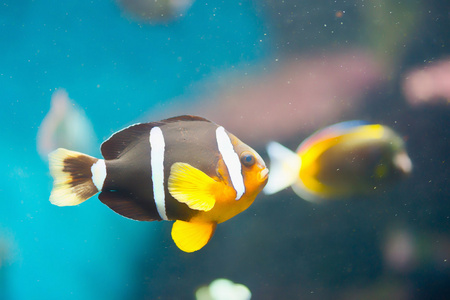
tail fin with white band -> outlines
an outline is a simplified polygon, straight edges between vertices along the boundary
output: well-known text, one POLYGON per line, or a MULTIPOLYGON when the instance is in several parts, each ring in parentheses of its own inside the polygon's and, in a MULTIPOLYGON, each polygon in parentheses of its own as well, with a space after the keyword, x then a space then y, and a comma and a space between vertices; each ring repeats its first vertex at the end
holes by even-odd
POLYGON ((60 206, 73 206, 81 203, 98 193, 101 189, 106 176, 106 167, 103 159, 98 159, 82 153, 68 150, 63 148, 59 148, 49 154, 49 160, 50 172, 54 180, 53 188, 50 197, 50 202, 55 205, 60 206))

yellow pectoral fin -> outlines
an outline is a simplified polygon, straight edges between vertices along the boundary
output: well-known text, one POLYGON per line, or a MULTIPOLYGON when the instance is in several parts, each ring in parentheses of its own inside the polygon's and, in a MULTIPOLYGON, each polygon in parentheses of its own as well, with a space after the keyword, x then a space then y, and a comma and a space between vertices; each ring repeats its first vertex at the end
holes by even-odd
POLYGON ((213 192, 214 186, 219 183, 198 169, 186 163, 174 163, 171 168, 171 172, 168 181, 168 189, 171 195, 180 202, 188 205, 190 209, 205 211, 211 210, 215 204, 215 197, 213 192))
POLYGON ((213 235, 217 224, 210 222, 188 222, 177 220, 173 225, 171 234, 174 241, 177 246, 183 251, 188 252, 192 252, 196 251, 200 249, 207 244, 213 235))

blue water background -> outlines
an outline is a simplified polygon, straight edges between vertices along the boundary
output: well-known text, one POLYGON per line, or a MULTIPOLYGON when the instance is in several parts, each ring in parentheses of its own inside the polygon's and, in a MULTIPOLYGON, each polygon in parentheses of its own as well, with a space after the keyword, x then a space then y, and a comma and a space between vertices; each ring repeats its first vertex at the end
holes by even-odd
MULTIPOLYGON (((7 0, 0 2, 0 114, 3 167, 0 177, 0 299, 194 299, 195 289, 219 277, 225 277, 248 286, 256 299, 362 299, 369 297, 404 299, 438 299, 442 295, 449 295, 450 262, 449 143, 450 114, 447 100, 415 107, 408 104, 400 87, 406 71, 450 58, 450 19, 448 1, 379 1, 380 5, 371 7, 365 0, 320 2, 314 0, 256 1, 195 1, 185 16, 167 24, 149 24, 126 17, 113 0, 75 1, 7 0), (181 252, 170 238, 170 222, 137 222, 121 217, 93 198, 76 207, 57 207, 48 203, 52 182, 46 162, 41 160, 36 150, 36 136, 40 125, 50 107, 51 94, 58 88, 64 88, 92 121, 99 144, 114 132, 149 115, 157 115, 181 101, 196 101, 202 92, 197 84, 233 70, 270 69, 270 63, 285 57, 315 57, 362 45, 390 63, 378 89, 369 89, 362 97, 364 103, 353 117, 391 126, 404 138, 414 167, 412 176, 390 191, 383 191, 378 197, 317 206, 300 199, 288 189, 272 197, 260 195, 250 209, 218 227, 214 237, 202 251, 191 254, 181 252), (399 228, 415 237, 416 262, 406 271, 395 271, 384 261, 383 246, 387 233, 399 228)), ((293 150, 308 134, 292 136, 287 145, 293 150)), ((90 155, 101 156, 97 150, 90 155)), ((324 119, 322 125, 332 125, 324 119)))
POLYGON ((151 245, 161 239, 170 239, 170 235, 162 236, 160 223, 138 223, 120 217, 104 207, 99 201, 87 201, 83 207, 59 208, 51 205, 48 200, 52 182, 46 163, 41 161, 36 151, 36 136, 38 127, 49 108, 51 95, 56 88, 64 87, 82 108, 90 119, 99 138, 103 140, 115 131, 129 124, 156 105, 163 105, 178 96, 189 92, 189 86, 212 73, 239 64, 250 64, 266 55, 269 49, 264 41, 265 28, 249 2, 221 1, 195 2, 185 17, 170 24, 151 25, 137 22, 123 16, 114 1, 3 1, 0 10, 0 70, 1 104, 0 117, 3 129, 0 134, 3 145, 1 151, 5 166, 1 174, 0 230, 9 244, 11 258, 2 265, 0 298, 5 299, 121 299, 136 293, 137 285, 132 276, 141 256, 150 256, 154 249, 151 245))

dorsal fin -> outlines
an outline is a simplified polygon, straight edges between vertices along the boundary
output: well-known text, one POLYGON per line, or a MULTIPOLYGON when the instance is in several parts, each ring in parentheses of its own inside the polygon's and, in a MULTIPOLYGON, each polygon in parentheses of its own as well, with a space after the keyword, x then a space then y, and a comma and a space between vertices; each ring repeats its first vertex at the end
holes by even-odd
POLYGON ((161 126, 168 123, 173 123, 181 121, 200 121, 211 122, 204 118, 196 116, 188 115, 183 115, 163 120, 158 122, 142 123, 135 124, 125 128, 115 133, 101 145, 101 151, 103 156, 106 160, 110 160, 115 159, 120 157, 128 147, 132 146, 133 143, 137 143, 142 136, 148 136, 151 129, 156 126, 161 126))
POLYGON ((106 160, 110 160, 115 159, 120 157, 128 147, 132 146, 133 143, 137 143, 143 135, 148 135, 152 127, 159 125, 159 123, 142 123, 136 124, 130 126, 115 133, 101 145, 101 151, 103 156, 106 160))
POLYGON ((371 124, 370 122, 361 120, 353 120, 351 121, 347 121, 328 126, 328 127, 318 130, 308 137, 301 143, 297 149, 297 152, 303 152, 312 145, 322 140, 323 140, 339 136, 356 128, 357 127, 371 124))
POLYGON ((211 121, 202 117, 191 115, 180 115, 182 116, 178 116, 166 119, 161 121, 161 123, 171 123, 179 121, 200 121, 211 122, 211 121))

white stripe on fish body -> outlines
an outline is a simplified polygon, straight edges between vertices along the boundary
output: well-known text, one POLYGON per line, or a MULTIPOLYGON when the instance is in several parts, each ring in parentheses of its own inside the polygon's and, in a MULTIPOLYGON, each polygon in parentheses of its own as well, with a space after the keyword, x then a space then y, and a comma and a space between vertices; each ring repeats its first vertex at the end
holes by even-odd
POLYGON ((231 180, 232 185, 236 192, 236 196, 235 200, 239 200, 245 192, 244 179, 242 175, 242 166, 238 155, 235 151, 232 143, 230 138, 223 127, 221 126, 216 129, 216 138, 218 146, 219 151, 223 158, 225 164, 228 170, 231 180))
POLYGON ((98 191, 101 191, 106 177, 106 167, 105 162, 103 159, 99 159, 98 161, 91 166, 92 180, 98 191))
POLYGON ((153 188, 153 193, 157 210, 160 216, 164 220, 168 220, 166 213, 165 202, 164 179, 164 162, 165 144, 164 137, 162 131, 159 127, 153 127, 150 131, 149 139, 151 150, 150 154, 151 162, 151 169, 153 188))

